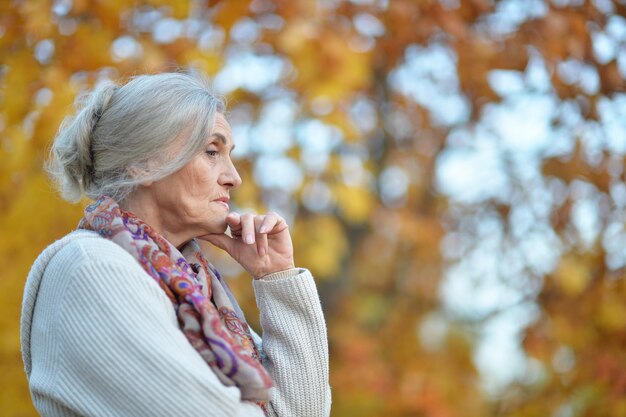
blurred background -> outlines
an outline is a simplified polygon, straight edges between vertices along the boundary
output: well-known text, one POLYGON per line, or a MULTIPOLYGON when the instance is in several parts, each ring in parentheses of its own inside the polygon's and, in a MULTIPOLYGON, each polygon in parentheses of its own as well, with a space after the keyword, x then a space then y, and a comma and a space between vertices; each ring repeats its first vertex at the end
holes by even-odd
MULTIPOLYGON (((626 150, 626 0, 231 0, 1 0, 0 5, 0 263, 0 414, 11 417, 34 416, 19 350, 19 316, 24 279, 41 249, 75 228, 87 200, 74 206, 60 200, 41 168, 61 119, 74 111, 73 98, 105 79, 124 80, 133 75, 192 67, 211 76, 216 90, 227 97, 236 146, 234 157, 245 183, 233 195, 237 210, 276 210, 288 219, 294 236, 297 264, 311 269, 316 277, 329 327, 334 416, 523 417, 626 416, 626 192, 624 165, 626 150)), ((229 278, 254 328, 259 326, 249 278, 221 252, 211 255, 229 278)))

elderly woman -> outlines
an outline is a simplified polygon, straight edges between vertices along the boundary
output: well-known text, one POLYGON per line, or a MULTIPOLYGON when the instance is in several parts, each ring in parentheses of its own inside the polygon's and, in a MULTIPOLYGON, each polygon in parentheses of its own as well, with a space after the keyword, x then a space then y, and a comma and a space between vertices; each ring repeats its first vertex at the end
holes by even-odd
POLYGON ((222 101, 212 94, 202 77, 177 73, 137 76, 124 85, 104 84, 88 96, 79 114, 64 123, 52 147, 51 171, 65 198, 74 202, 85 195, 95 201, 87 207, 77 229, 48 247, 37 259, 26 282, 21 322, 23 358, 34 404, 42 416, 328 416, 330 407, 326 329, 314 280, 307 270, 294 267, 292 244, 287 224, 278 214, 244 215, 229 211, 230 194, 242 181, 229 156, 235 145, 222 101), (249 327, 227 284, 200 250, 199 239, 227 251, 252 277, 262 330, 262 339, 249 327))

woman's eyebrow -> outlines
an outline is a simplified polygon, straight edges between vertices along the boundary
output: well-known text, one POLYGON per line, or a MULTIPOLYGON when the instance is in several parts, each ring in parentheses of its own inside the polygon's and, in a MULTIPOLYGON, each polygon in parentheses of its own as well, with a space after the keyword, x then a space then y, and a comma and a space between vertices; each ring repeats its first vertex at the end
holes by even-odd
MULTIPOLYGON (((227 146, 229 142, 223 134, 219 133, 213 133, 213 135, 212 136, 216 138, 225 146, 227 146)), ((229 152, 232 153, 232 152, 235 148, 235 144, 233 143, 231 147, 229 152)))

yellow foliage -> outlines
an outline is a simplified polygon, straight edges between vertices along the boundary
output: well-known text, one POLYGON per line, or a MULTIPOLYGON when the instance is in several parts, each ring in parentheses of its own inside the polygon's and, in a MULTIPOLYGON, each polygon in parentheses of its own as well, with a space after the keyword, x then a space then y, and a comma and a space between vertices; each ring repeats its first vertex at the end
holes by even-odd
POLYGON ((213 17, 214 22, 222 27, 227 31, 241 18, 247 15, 249 11, 250 0, 230 0, 219 2, 216 6, 216 11, 213 17))
POLYGON ((357 52, 349 46, 349 40, 337 33, 315 25, 310 21, 303 20, 291 22, 279 39, 278 46, 287 54, 297 71, 297 76, 294 80, 295 88, 304 90, 310 99, 321 98, 333 101, 340 101, 351 96, 354 92, 366 87, 371 79, 369 70, 370 54, 363 52, 357 52))
POLYGON ((346 141, 357 141, 362 139, 362 136, 355 126, 346 112, 341 107, 332 111, 328 114, 323 117, 324 121, 329 124, 335 126, 341 130, 346 141))
POLYGON ((97 70, 112 64, 110 52, 111 45, 115 38, 114 32, 107 27, 98 27, 93 22, 87 21, 79 23, 74 34, 70 37, 66 38, 58 38, 58 43, 55 48, 58 52, 58 59, 63 60, 63 65, 69 72, 97 70))
POLYGON ((221 68, 224 60, 218 55, 208 53, 195 49, 191 49, 185 53, 181 63, 186 66, 190 66, 210 76, 214 76, 221 68))
POLYGON ((13 125, 7 129, 5 139, 5 149, 6 161, 3 165, 2 172, 6 174, 2 180, 7 181, 6 185, 9 186, 11 177, 15 173, 23 174, 25 169, 26 169, 31 165, 32 147, 25 137, 22 127, 13 125))
POLYGON ((132 2, 130 5, 128 0, 106 0, 108 1, 87 2, 88 10, 87 12, 97 18, 97 20, 92 22, 92 24, 96 23, 99 27, 101 22, 103 27, 115 28, 120 22, 120 18, 132 10, 132 2))
POLYGON ((375 201, 371 191, 362 186, 347 186, 344 184, 336 184, 333 188, 333 193, 336 199, 338 205, 347 221, 355 223, 364 223, 369 219, 374 207, 375 201))
POLYGON ((28 111, 31 103, 33 88, 33 83, 36 82, 38 74, 36 70, 38 64, 30 50, 22 49, 3 57, 3 61, 7 68, 2 85, 2 92, 4 96, 0 108, 5 119, 4 122, 8 125, 16 124, 20 123, 28 111))
POLYGON ((599 327, 611 331, 626 331, 626 320, 623 319, 626 317, 626 305, 621 297, 613 292, 605 293, 601 303, 599 305, 596 314, 596 321, 599 327))
POLYGON ((347 240, 344 235, 344 231, 337 219, 330 216, 319 216, 303 219, 297 219, 294 229, 293 235, 302 237, 294 242, 296 258, 296 262, 301 265, 305 265, 312 270, 317 278, 324 279, 336 278, 341 271, 341 266, 348 249, 347 240))
POLYGON ((554 277, 560 287, 566 294, 571 296, 578 295, 586 289, 592 277, 587 264, 583 263, 579 259, 572 256, 567 256, 562 259, 560 264, 555 273, 554 277))
POLYGON ((38 41, 47 38, 52 34, 53 28, 53 21, 51 12, 52 0, 32 0, 18 3, 19 11, 24 21, 25 26, 24 30, 31 36, 33 37, 32 41, 38 41))
MULTIPOLYGON (((168 0, 149 0, 148 3, 154 6, 159 7, 163 7, 168 8, 172 10, 172 17, 179 19, 183 19, 189 16, 190 12, 191 2, 184 0, 174 0, 176 1, 168 0)), ((125 3, 129 3, 126 0, 125 3)))
MULTIPOLYGON (((143 51, 141 59, 141 63, 140 67, 142 72, 153 73, 164 70, 164 64, 167 60, 165 51, 161 48, 153 43, 151 40, 142 38, 140 42, 143 51)), ((134 66, 131 63, 130 67, 134 66)))

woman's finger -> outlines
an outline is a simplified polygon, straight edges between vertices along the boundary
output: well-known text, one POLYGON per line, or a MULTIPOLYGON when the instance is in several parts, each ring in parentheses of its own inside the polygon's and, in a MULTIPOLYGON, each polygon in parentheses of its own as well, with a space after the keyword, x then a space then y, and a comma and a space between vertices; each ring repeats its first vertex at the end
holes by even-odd
POLYGON ((261 228, 267 216, 258 215, 254 217, 255 228, 256 234, 256 239, 257 251, 258 255, 262 257, 266 255, 268 250, 268 245, 267 234, 261 232, 261 228))
POLYGON ((259 229, 258 229, 260 233, 269 233, 274 227, 278 221, 278 216, 274 213, 268 213, 264 218, 260 225, 259 229))
POLYGON ((244 243, 249 244, 255 244, 255 234, 254 215, 250 214, 244 214, 241 218, 241 235, 244 243))
POLYGON ((230 230, 235 230, 240 229, 241 221, 241 216, 236 212, 230 212, 226 217, 225 221, 226 221, 227 225, 232 229, 230 230))
POLYGON ((276 213, 271 213, 271 214, 275 221, 274 222, 271 229, 266 233, 270 234, 276 234, 280 233, 284 231, 289 227, 285 219, 276 213))
POLYGON ((232 212, 227 215, 226 219, 226 223, 230 231, 231 236, 236 239, 242 239, 241 230, 241 217, 237 212, 232 212))

